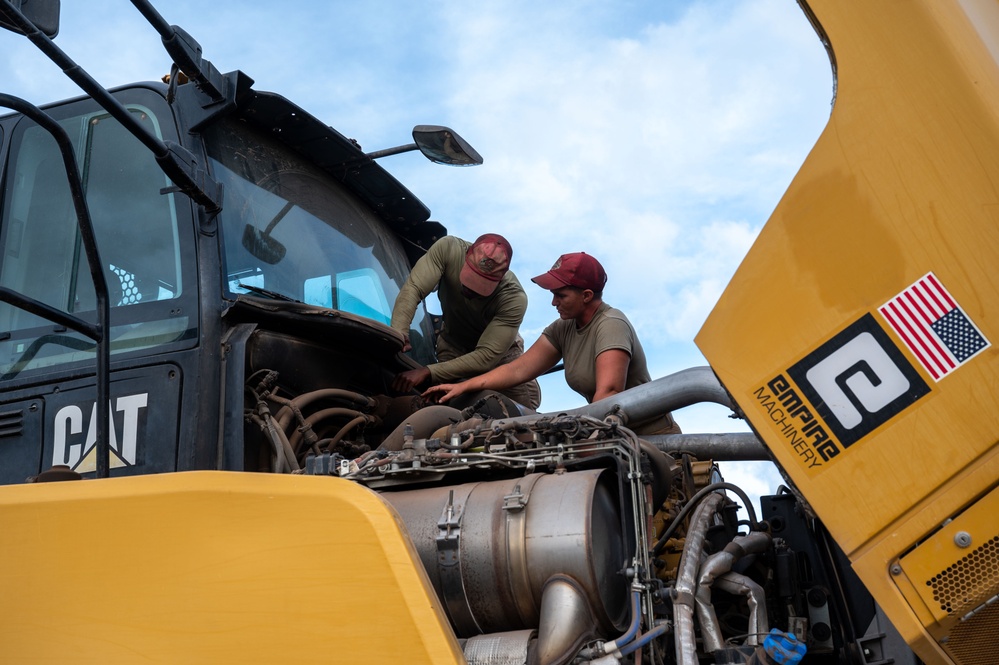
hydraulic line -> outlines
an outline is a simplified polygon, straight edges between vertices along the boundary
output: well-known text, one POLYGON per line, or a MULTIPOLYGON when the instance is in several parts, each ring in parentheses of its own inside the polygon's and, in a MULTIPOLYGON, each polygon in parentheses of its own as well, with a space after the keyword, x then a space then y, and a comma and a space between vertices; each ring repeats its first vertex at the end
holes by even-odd
POLYGON ((653 640, 661 636, 666 633, 669 627, 668 623, 662 623, 651 630, 639 636, 633 641, 621 648, 619 652, 621 656, 625 656, 639 649, 648 644, 653 640))
POLYGON ((633 588, 632 595, 632 617, 631 624, 622 636, 610 642, 605 643, 602 648, 605 653, 609 653, 621 648, 621 646, 630 642, 638 632, 641 618, 641 596, 642 590, 639 586, 637 589, 633 588))
POLYGON ((343 426, 333 437, 322 441, 327 449, 331 449, 337 445, 343 438, 355 428, 360 425, 368 422, 372 419, 367 415, 361 414, 356 417, 343 426))
POLYGON ((704 487, 694 495, 680 511, 669 526, 663 533, 652 550, 652 556, 659 556, 666 543, 697 503, 710 494, 722 489, 733 491, 743 500, 748 514, 751 527, 754 531, 761 529, 754 508, 745 492, 737 486, 726 482, 717 482, 704 487))
MULTIPOLYGON (((317 455, 319 452, 317 445, 318 438, 312 429, 311 425, 308 424, 304 415, 294 400, 282 397, 276 394, 276 391, 271 391, 265 395, 266 398, 291 410, 299 425, 298 429, 304 437, 306 446, 312 449, 317 455)), ((298 450, 298 446, 292 446, 297 456, 298 450)), ((284 432, 284 427, 280 429, 284 432)))
POLYGON ((301 470, 295 452, 284 431, 275 421, 264 398, 251 388, 247 387, 256 398, 256 408, 253 413, 257 415, 263 423, 263 429, 274 444, 276 449, 275 472, 280 473, 286 465, 289 471, 301 470))
POLYGON ((258 415, 251 412, 247 417, 254 423, 267 435, 267 439, 271 442, 273 448, 272 455, 272 473, 281 473, 284 466, 284 456, 282 443, 277 435, 277 431, 258 415))
MULTIPOLYGON (((369 409, 375 406, 376 402, 373 398, 369 398, 359 393, 347 390, 330 388, 317 390, 302 394, 292 399, 293 403, 301 410, 318 400, 325 399, 335 399, 348 402, 361 410, 369 409)), ((294 415, 289 407, 282 407, 275 416, 281 428, 286 430, 294 415)))
POLYGON ((292 447, 296 454, 299 452, 304 435, 302 429, 307 428, 310 430, 319 422, 328 418, 339 417, 348 418, 352 420, 361 417, 368 419, 372 418, 356 410, 342 407, 333 407, 318 411, 312 414, 305 420, 305 424, 294 432, 289 439, 292 447))

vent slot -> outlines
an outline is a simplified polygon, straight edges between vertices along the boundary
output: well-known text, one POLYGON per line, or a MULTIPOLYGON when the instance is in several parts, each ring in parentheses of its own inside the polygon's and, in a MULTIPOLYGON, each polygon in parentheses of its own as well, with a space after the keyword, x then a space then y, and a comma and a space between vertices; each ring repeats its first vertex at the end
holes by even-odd
POLYGON ((8 437, 19 436, 23 433, 24 413, 23 409, 0 412, 0 437, 8 437))

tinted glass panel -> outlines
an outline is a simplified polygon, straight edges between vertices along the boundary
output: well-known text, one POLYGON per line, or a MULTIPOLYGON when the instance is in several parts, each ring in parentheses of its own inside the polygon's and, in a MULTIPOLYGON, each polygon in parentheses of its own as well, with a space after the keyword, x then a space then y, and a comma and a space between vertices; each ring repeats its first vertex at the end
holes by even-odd
MULTIPOLYGON (((66 116, 59 120, 73 143, 99 247, 112 308, 112 354, 143 350, 184 339, 195 340, 196 293, 185 284, 182 267, 183 252, 174 194, 161 193, 170 183, 157 166, 150 151, 103 111, 66 116)), ((95 321, 95 294, 62 159, 52 136, 25 118, 14 129, 4 185, 4 201, 0 232, 0 285, 90 322, 95 321)), ((0 303, 0 336, 0 380, 47 367, 94 360, 94 344, 86 338, 8 304, 0 303)), ((161 135, 159 122, 147 108, 134 105, 129 111, 154 134, 161 135)))
MULTIPOLYGON (((388 325, 393 303, 410 269, 398 237, 369 209, 327 173, 306 162, 289 149, 236 123, 224 122, 212 128, 206 136, 214 177, 224 185, 225 199, 220 219, 226 266, 226 283, 231 294, 251 292, 347 311, 388 325)), ((410 334, 416 357, 424 363, 433 361, 429 329, 423 311, 419 309, 410 334)))

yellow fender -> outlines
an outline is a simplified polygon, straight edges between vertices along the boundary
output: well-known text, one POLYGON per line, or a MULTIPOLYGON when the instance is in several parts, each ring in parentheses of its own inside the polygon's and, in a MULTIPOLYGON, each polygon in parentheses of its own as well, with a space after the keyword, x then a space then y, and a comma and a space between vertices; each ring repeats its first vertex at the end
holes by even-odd
POLYGON ((0 584, 3 612, 0 624, 0 662, 182 663, 389 662, 424 663, 465 662, 412 543, 395 511, 374 493, 354 483, 333 478, 214 472, 193 472, 151 476, 0 487, 0 584))

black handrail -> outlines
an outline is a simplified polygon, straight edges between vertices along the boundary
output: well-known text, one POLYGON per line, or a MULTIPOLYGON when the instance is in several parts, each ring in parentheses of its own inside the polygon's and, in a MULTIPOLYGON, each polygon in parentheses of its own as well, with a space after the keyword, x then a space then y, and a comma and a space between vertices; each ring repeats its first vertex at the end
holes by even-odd
POLYGON ((177 143, 161 140, 135 119, 128 109, 116 99, 50 39, 30 22, 7 0, 0 0, 0 14, 15 26, 73 81, 85 92, 93 98, 151 151, 160 167, 178 188, 211 213, 221 210, 222 193, 220 187, 210 179, 204 168, 199 167, 193 154, 177 143))
POLYGON ((110 356, 108 336, 110 328, 109 292, 79 171, 69 136, 57 122, 39 108, 20 98, 0 93, 0 105, 18 112, 34 121, 54 138, 60 151, 66 172, 80 232, 95 290, 97 310, 97 324, 93 325, 79 318, 7 288, 0 287, 0 300, 56 323, 72 329, 95 341, 97 346, 96 371, 97 393, 96 474, 99 479, 109 477, 110 454, 109 450, 110 356))

